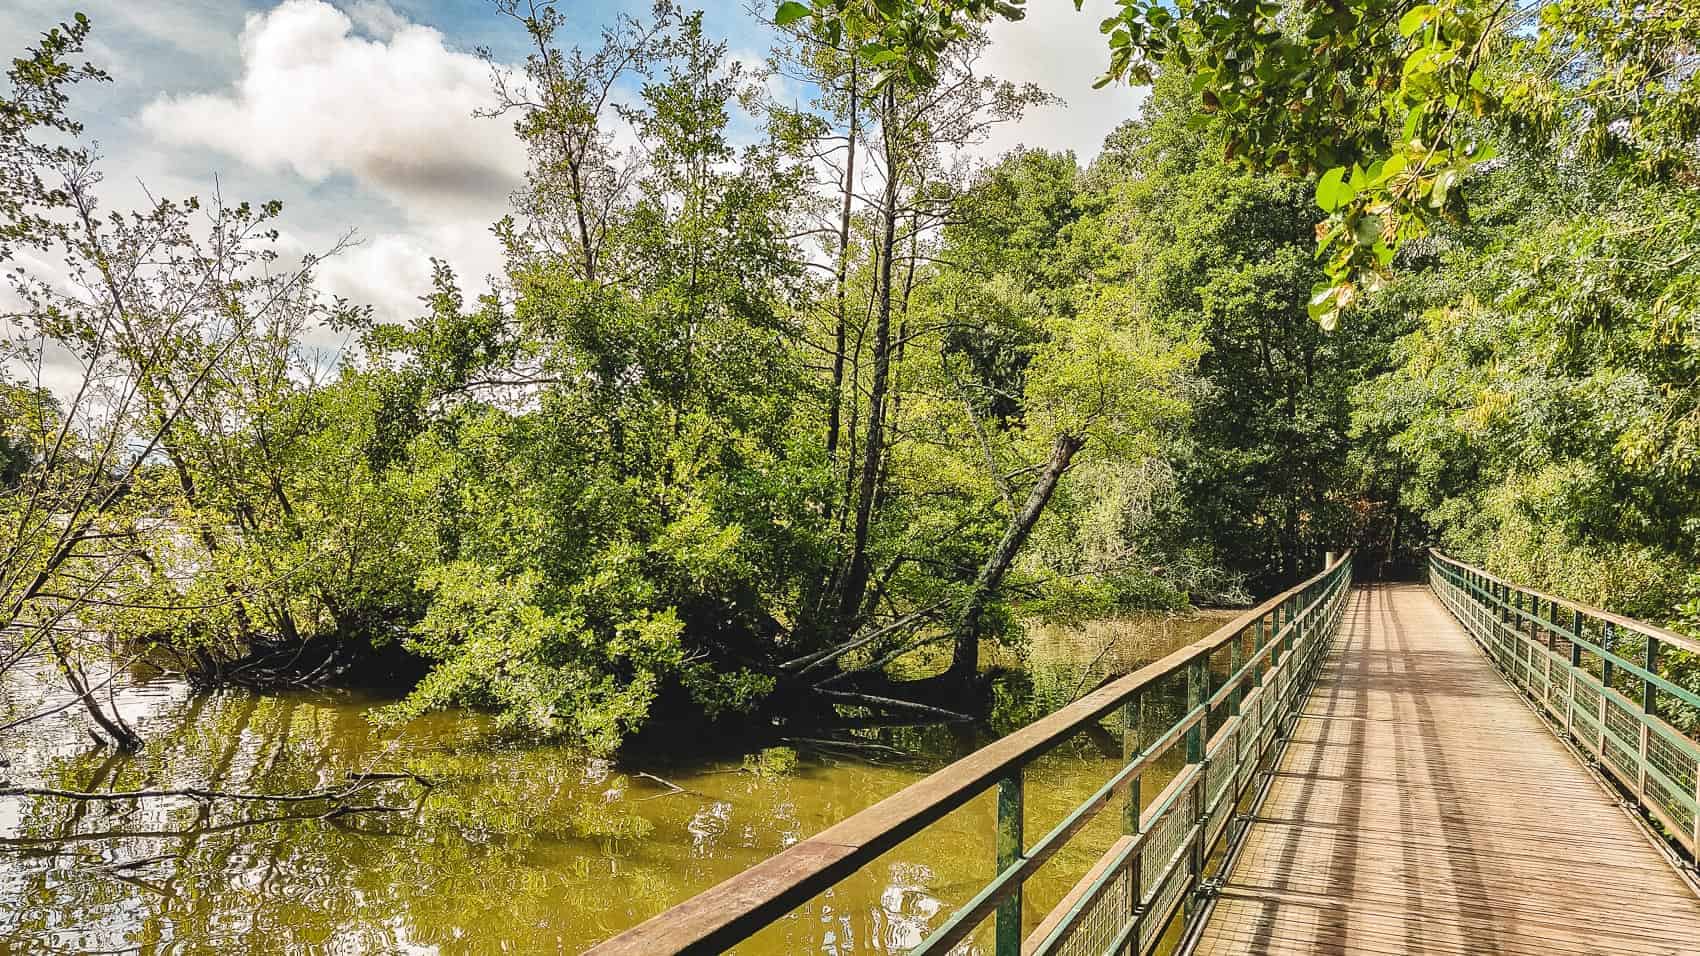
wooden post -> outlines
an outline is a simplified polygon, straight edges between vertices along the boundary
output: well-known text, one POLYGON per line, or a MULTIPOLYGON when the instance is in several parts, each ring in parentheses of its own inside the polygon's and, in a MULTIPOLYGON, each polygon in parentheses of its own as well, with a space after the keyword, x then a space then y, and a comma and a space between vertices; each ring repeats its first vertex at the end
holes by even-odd
MULTIPOLYGON (((1023 825, 1024 821, 1023 774, 1019 768, 999 781, 997 800, 997 825, 996 872, 1000 873, 1019 861, 1024 852, 1023 825)), ((1022 918, 1023 886, 1018 882, 1013 893, 998 905, 995 918, 995 956, 1019 956, 1022 942, 1022 918)))

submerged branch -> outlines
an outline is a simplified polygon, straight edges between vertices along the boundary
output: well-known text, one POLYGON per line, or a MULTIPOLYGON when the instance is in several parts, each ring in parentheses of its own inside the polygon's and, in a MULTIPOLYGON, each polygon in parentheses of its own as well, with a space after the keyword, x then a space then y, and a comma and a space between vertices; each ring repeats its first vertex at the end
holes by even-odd
POLYGON ((928 714, 949 722, 971 722, 974 718, 968 715, 938 707, 907 700, 867 694, 829 690, 817 688, 815 693, 833 700, 860 706, 905 710, 928 714))

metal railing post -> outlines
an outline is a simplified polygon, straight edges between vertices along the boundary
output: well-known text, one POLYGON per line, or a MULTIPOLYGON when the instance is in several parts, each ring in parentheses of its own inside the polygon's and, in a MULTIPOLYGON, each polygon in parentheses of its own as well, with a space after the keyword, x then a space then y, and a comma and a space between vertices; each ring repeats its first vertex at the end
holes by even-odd
POLYGON ((1261 654, 1265 645, 1265 636, 1266 616, 1259 616, 1256 625, 1253 652, 1257 656, 1258 662, 1255 672, 1258 678, 1258 683, 1261 688, 1264 682, 1264 676, 1268 669, 1269 663, 1261 654))
POLYGON ((1603 623, 1601 644, 1602 650, 1606 653, 1602 654, 1602 676, 1605 687, 1611 690, 1615 669, 1610 656, 1615 650, 1615 627, 1613 623, 1608 621, 1603 623))
MULTIPOLYGON (((1123 705, 1125 725, 1123 739, 1123 749, 1124 761, 1130 761, 1139 754, 1143 746, 1142 737, 1144 725, 1143 706, 1145 695, 1143 690, 1123 705)), ((1136 836, 1140 831, 1142 774, 1133 776, 1129 782, 1124 811, 1124 833, 1136 836)))
POLYGON ((1244 684, 1243 676, 1238 673, 1244 665, 1245 655, 1243 646, 1245 635, 1242 631, 1230 643, 1230 678, 1233 682, 1228 699, 1230 717, 1239 715, 1241 711, 1241 703, 1244 684))
POLYGON ((1580 609, 1572 609, 1572 638, 1570 646, 1570 662, 1573 667, 1580 668, 1582 662, 1580 640, 1582 636, 1583 622, 1584 618, 1580 609))
MULTIPOLYGON (((1650 678, 1643 678, 1642 685, 1642 702, 1643 710, 1646 714, 1654 715, 1658 713, 1656 687, 1650 678)), ((1649 674, 1657 674, 1660 643, 1657 639, 1648 636, 1645 640, 1646 645, 1645 660, 1644 666, 1649 674)))
POLYGON ((1283 659, 1290 657, 1293 651, 1298 630, 1297 620, 1300 609, 1298 605, 1298 597, 1294 596, 1286 602, 1288 606, 1286 615, 1287 623, 1291 625, 1282 643, 1282 653, 1283 659))
POLYGON ((1199 766, 1191 788, 1192 831, 1189 838, 1188 861, 1189 879, 1184 906, 1185 918, 1190 919, 1199 903, 1196 891, 1203 874, 1204 819, 1206 811, 1208 787, 1208 763, 1204 754, 1208 739, 1209 711, 1205 703, 1209 697, 1209 673, 1207 656, 1201 655, 1187 670, 1187 714, 1204 707, 1198 722, 1188 729, 1185 740, 1187 764, 1199 766))
MULTIPOLYGON (((1024 816, 1023 771, 1019 768, 999 781, 997 797, 997 825, 996 872, 1000 873, 1019 861, 1024 852, 1024 816)), ((995 956, 1019 956, 1022 942, 1023 885, 1018 881, 1012 894, 998 905, 995 918, 995 956)))

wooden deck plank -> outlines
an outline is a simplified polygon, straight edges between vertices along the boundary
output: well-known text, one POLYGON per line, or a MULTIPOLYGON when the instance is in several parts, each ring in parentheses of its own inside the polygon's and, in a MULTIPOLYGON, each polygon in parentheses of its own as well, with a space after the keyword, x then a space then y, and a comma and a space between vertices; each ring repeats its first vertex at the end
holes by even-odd
POLYGON ((1505 954, 1509 956, 1586 956, 1590 954, 1700 954, 1700 900, 1586 771, 1503 681, 1429 590, 1414 584, 1356 590, 1331 652, 1201 937, 1199 954, 1505 954))

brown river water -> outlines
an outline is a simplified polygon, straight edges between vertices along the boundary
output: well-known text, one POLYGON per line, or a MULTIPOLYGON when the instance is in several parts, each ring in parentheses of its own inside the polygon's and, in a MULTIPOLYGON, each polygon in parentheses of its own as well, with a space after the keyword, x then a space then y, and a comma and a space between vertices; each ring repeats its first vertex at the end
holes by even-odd
MULTIPOLYGON (((861 731, 847 743, 790 742, 741 756, 593 759, 566 747, 512 739, 480 713, 435 713, 397 729, 377 730, 365 716, 382 698, 347 692, 196 693, 178 680, 126 681, 116 700, 149 742, 138 756, 92 746, 74 709, 0 734, 0 781, 82 791, 195 786, 262 793, 342 785, 350 773, 410 770, 434 781, 427 791, 403 781, 375 784, 351 803, 400 808, 323 818, 326 804, 199 804, 187 798, 87 802, 0 796, 0 956, 16 953, 575 953, 701 891, 925 776, 956 757, 1053 709, 1099 682, 1207 634, 1226 618, 1209 612, 1190 618, 1144 618, 1035 631, 1024 654, 1003 657, 1021 673, 1001 686, 990 726, 973 731, 940 727, 861 731)), ((918 943, 992 876, 995 810, 989 793, 969 803, 740 946, 739 953, 902 953, 918 943)), ((1106 732, 1069 740, 1028 770, 1026 836, 1035 840, 1101 784, 1117 765, 1114 734, 1106 732)), ((1118 835, 1119 814, 1106 811, 1027 885, 1025 920, 1031 928, 1118 835)), ((0 724, 53 703, 58 686, 22 669, 0 676, 0 724)), ((985 952, 989 926, 962 951, 985 952)))

